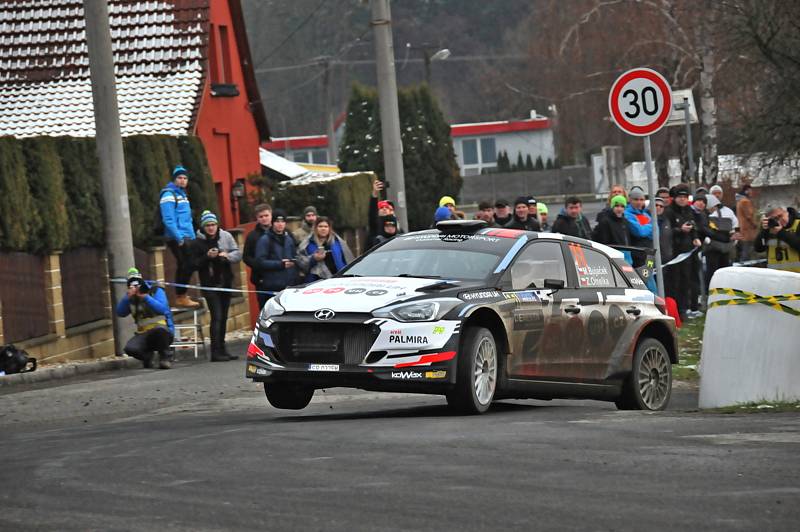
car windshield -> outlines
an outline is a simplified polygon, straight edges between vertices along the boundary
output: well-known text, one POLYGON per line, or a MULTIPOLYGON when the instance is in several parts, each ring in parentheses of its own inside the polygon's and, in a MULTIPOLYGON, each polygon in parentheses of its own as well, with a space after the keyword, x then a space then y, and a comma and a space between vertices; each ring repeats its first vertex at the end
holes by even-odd
POLYGON ((483 280, 490 276, 515 242, 515 239, 491 237, 480 235, 459 235, 431 233, 416 233, 398 237, 366 256, 346 270, 345 275, 374 276, 404 276, 464 280, 483 280))

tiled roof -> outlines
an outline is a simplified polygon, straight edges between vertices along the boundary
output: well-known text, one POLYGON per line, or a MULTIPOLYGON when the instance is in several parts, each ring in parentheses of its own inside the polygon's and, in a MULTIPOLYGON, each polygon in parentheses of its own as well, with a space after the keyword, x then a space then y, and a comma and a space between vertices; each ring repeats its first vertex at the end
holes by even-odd
MULTIPOLYGON (((20 137, 45 135, 95 136, 94 117, 82 0, 0 0, 0 134, 20 137)), ((157 134, 177 135, 190 133, 203 90, 208 27, 209 0, 109 0, 109 9, 122 135, 157 134)))

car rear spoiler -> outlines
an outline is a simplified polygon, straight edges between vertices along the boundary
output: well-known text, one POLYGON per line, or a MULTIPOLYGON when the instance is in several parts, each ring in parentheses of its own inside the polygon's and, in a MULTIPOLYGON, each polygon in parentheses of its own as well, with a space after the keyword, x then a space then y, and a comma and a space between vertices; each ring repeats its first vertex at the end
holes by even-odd
POLYGON ((645 282, 652 278, 655 273, 655 248, 618 245, 610 245, 609 247, 623 252, 628 251, 633 255, 644 256, 644 263, 634 269, 645 282))

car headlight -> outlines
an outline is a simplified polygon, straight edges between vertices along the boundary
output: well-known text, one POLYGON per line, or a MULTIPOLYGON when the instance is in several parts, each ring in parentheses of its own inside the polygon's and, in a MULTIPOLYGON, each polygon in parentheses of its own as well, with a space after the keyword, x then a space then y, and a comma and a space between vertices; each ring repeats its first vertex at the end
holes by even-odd
POLYGON ((391 318, 398 321, 407 322, 432 321, 439 319, 453 308, 463 302, 453 298, 452 300, 442 300, 400 304, 376 310, 372 313, 376 317, 391 318))
POLYGON ((277 297, 273 297, 268 300, 261 312, 259 318, 260 321, 265 321, 273 317, 281 315, 286 311, 280 304, 277 297))

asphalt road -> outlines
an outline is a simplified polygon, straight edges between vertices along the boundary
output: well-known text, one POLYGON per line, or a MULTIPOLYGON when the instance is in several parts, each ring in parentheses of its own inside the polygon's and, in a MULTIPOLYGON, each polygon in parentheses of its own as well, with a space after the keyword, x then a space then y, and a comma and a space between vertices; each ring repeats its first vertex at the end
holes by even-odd
POLYGON ((588 401, 507 401, 496 404, 488 414, 476 417, 453 417, 440 397, 374 393, 337 389, 320 392, 303 412, 279 411, 268 406, 261 388, 243 379, 244 361, 217 364, 181 362, 172 371, 132 370, 7 390, 0 395, 0 530, 573 530, 796 530, 800 512, 800 414, 721 415, 696 412, 696 391, 676 389, 670 411, 660 413, 618 412, 612 404, 588 401))

